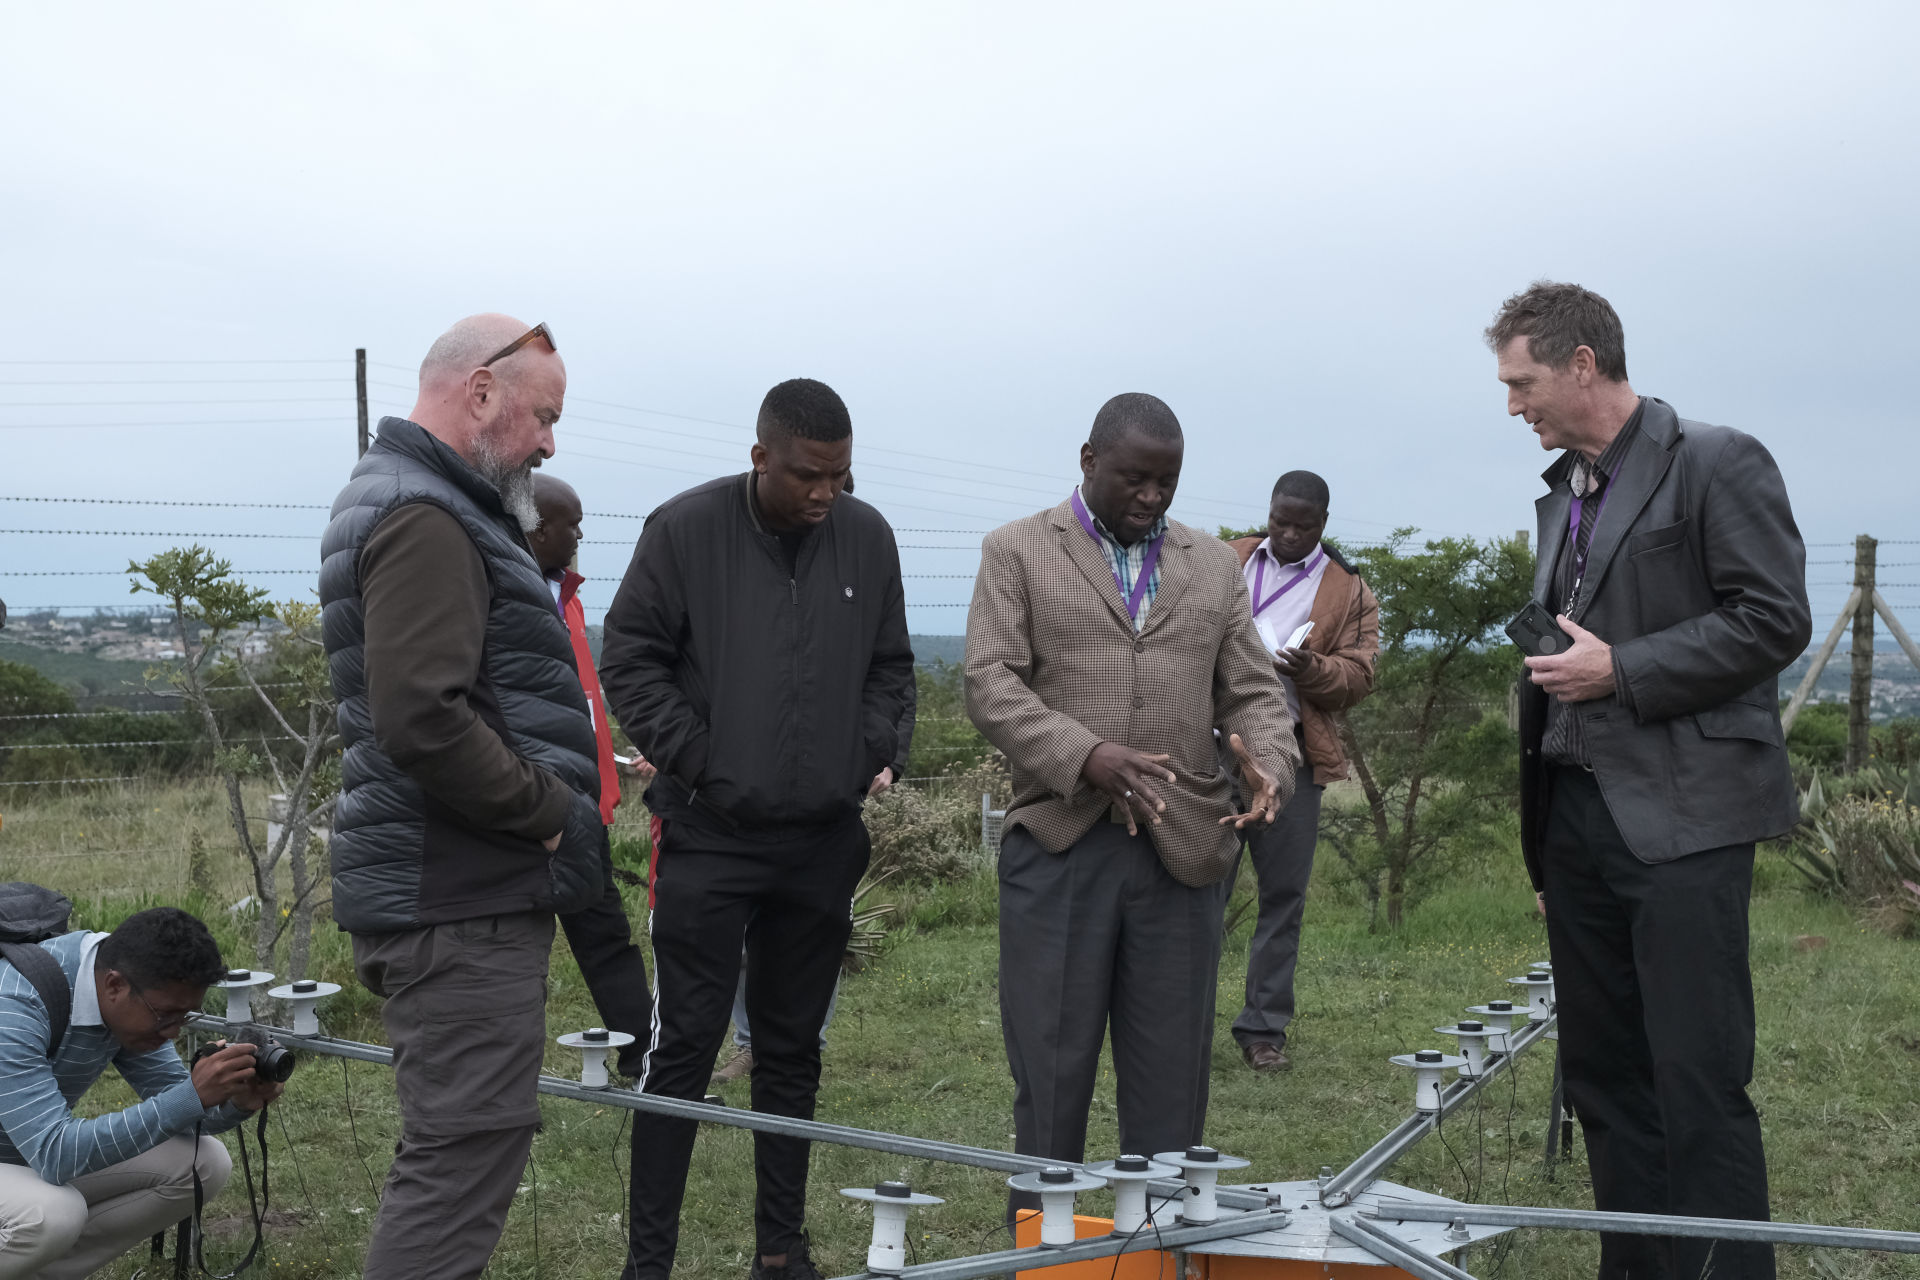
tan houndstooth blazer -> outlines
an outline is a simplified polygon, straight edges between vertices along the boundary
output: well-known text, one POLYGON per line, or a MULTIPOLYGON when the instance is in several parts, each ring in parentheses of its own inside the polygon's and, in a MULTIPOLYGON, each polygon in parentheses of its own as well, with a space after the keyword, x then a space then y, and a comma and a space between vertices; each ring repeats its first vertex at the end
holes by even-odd
POLYGON ((987 534, 969 615, 964 670, 968 716, 1011 763, 1015 793, 1006 822, 1024 827, 1050 851, 1062 852, 1111 814, 1109 798, 1087 786, 1079 774, 1087 755, 1104 739, 1147 753, 1168 753, 1178 782, 1161 792, 1168 808, 1151 834, 1169 873, 1192 887, 1216 882, 1233 868, 1241 835, 1217 824, 1232 811, 1232 780, 1218 763, 1212 730, 1240 734, 1252 753, 1279 777, 1282 802, 1292 795, 1298 749, 1282 688, 1254 628, 1244 583, 1234 551, 1216 538, 1170 521, 1160 560, 1160 585, 1137 637, 1105 558, 1065 503, 987 534))

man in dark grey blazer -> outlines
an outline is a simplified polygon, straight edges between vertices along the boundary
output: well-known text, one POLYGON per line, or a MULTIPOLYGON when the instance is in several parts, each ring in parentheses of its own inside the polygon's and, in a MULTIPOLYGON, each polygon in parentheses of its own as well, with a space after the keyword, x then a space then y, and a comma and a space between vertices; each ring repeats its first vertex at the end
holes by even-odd
MULTIPOLYGON (((1759 1117, 1749 1099, 1755 1020, 1748 956, 1748 906, 1755 841, 1784 833, 1798 817, 1777 706, 1776 674, 1807 647, 1810 631, 1803 548, 1779 470, 1763 445, 1736 430, 1680 419, 1664 401, 1636 395, 1627 381, 1621 323, 1607 300, 1576 285, 1541 283, 1505 301, 1487 334, 1513 415, 1525 417, 1545 448, 1565 451, 1543 475, 1551 491, 1537 502, 1540 553, 1533 594, 1574 641, 1564 653, 1526 659, 1531 683, 1521 709, 1522 850, 1546 915, 1559 1003, 1566 1096, 1582 1124, 1599 1209, 1750 1219, 1769 1217, 1759 1117)), ((1705 1274, 1767 1280, 1776 1273, 1770 1246, 1603 1234, 1600 1276, 1650 1280, 1693 1280, 1705 1274)))

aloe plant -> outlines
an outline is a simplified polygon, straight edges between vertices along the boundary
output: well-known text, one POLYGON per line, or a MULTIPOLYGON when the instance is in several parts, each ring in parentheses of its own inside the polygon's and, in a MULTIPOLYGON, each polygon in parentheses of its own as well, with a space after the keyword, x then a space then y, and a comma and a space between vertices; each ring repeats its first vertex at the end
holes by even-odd
POLYGON ((900 912, 896 903, 863 905, 864 901, 877 887, 893 877, 899 871, 896 867, 863 876, 856 889, 852 904, 852 929, 843 960, 843 970, 850 973, 859 972, 879 957, 891 922, 900 912))

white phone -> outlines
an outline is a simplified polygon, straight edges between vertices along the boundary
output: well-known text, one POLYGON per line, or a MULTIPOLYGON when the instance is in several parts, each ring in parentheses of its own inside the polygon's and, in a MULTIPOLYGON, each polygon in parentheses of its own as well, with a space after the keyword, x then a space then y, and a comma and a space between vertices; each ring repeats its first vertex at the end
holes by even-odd
POLYGON ((1303 644, 1314 628, 1314 622, 1308 621, 1293 632, 1286 642, 1285 649, 1297 649, 1303 644))

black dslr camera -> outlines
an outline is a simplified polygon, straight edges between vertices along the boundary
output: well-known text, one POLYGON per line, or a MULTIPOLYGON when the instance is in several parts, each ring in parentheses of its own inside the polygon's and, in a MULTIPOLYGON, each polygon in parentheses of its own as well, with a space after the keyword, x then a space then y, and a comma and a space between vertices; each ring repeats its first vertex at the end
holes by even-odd
MULTIPOLYGON (((226 1043, 253 1045, 256 1059, 255 1069, 258 1079, 273 1083, 284 1083, 291 1077, 297 1061, 292 1052, 268 1035, 250 1027, 242 1027, 232 1033, 226 1043)), ((201 1046, 193 1056, 192 1063, 196 1064, 222 1047, 219 1043, 210 1042, 201 1046)))

